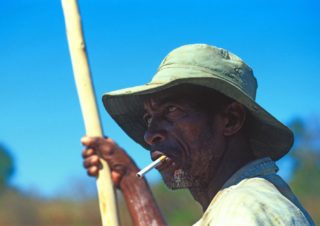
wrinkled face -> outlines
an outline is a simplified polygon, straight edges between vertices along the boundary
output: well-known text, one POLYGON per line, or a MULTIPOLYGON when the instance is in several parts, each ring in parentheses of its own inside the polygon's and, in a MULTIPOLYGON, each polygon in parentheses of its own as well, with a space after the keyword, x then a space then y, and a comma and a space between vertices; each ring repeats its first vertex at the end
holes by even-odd
POLYGON ((221 130, 221 117, 217 114, 210 113, 205 110, 186 95, 178 95, 174 92, 167 92, 166 94, 148 99, 144 102, 146 112, 144 118, 147 125, 147 129, 145 133, 145 141, 151 146, 151 158, 154 160, 163 154, 167 156, 168 160, 158 168, 167 186, 173 189, 200 186, 205 181, 209 179, 212 171, 208 169, 217 166, 223 151, 222 143, 223 137, 221 130))

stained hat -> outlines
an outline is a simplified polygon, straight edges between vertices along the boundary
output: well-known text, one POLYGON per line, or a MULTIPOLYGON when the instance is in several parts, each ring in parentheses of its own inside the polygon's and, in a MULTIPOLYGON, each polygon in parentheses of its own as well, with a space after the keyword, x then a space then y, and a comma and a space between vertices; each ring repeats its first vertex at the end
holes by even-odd
POLYGON ((224 49, 204 44, 192 44, 182 46, 172 51, 165 57, 151 81, 144 85, 119 90, 104 94, 102 99, 105 107, 108 112, 121 128, 126 132, 128 136, 147 149, 149 149, 148 145, 144 140, 144 134, 146 130, 146 126, 143 117, 144 112, 143 103, 146 95, 153 95, 164 91, 169 88, 177 87, 183 84, 188 84, 206 87, 219 92, 231 98, 245 106, 251 114, 254 122, 249 131, 249 137, 252 150, 257 157, 264 157, 268 156, 275 160, 279 159, 287 153, 293 144, 293 134, 288 128, 255 102, 257 86, 257 82, 250 67, 243 62, 240 58, 224 49))

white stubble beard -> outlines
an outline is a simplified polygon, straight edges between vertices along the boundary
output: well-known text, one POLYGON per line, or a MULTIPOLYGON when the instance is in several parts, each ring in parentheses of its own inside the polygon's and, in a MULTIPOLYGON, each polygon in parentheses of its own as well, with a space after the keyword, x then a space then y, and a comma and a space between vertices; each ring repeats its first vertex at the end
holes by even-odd
POLYGON ((167 187, 173 190, 176 189, 180 189, 193 187, 198 186, 199 182, 198 184, 197 181, 193 179, 193 177, 181 169, 176 169, 178 170, 175 170, 173 175, 165 175, 165 173, 163 173, 162 177, 167 187))

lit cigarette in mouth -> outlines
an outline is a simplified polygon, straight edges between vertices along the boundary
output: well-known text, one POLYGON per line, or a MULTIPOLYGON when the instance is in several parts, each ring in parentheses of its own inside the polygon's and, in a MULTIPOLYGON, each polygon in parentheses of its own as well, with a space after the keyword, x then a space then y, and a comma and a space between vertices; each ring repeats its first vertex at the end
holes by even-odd
POLYGON ((161 163, 166 160, 167 157, 163 155, 157 159, 141 170, 136 174, 138 176, 136 177, 142 178, 144 175, 145 174, 151 170, 152 169, 156 167, 161 163))

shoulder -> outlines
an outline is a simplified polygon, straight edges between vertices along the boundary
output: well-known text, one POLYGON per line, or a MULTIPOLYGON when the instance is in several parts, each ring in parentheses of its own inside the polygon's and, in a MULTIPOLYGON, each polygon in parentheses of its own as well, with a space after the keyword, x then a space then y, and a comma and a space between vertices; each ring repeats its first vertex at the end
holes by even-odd
POLYGON ((301 211, 290 201, 280 193, 274 185, 265 179, 257 177, 243 180, 237 184, 222 190, 216 195, 201 219, 202 223, 197 225, 309 225, 301 211))

